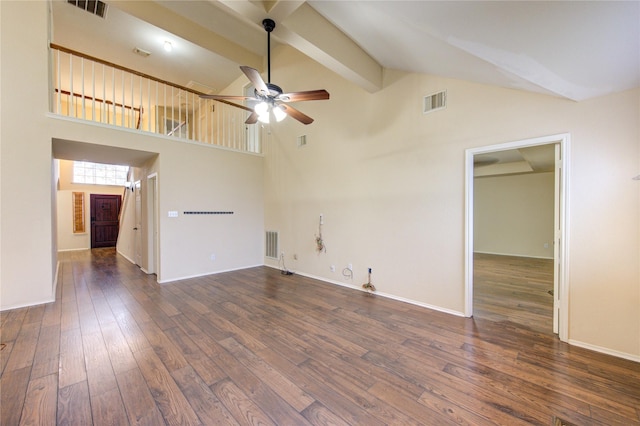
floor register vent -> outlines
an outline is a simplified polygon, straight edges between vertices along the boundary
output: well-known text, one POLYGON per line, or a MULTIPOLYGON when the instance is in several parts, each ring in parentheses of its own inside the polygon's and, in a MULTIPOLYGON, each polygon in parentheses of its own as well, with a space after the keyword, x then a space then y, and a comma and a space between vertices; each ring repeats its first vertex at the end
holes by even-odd
POLYGON ((266 243, 265 252, 265 256, 270 258, 277 259, 278 257, 278 232, 274 231, 266 231, 266 237, 265 239, 266 243))

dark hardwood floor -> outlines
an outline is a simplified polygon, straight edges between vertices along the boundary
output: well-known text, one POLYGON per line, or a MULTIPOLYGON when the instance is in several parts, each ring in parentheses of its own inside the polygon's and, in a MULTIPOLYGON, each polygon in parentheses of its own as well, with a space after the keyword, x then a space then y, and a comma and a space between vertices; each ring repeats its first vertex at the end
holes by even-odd
POLYGON ((0 404, 2 425, 36 424, 181 425, 197 424, 334 425, 555 424, 555 416, 574 425, 640 425, 640 364, 566 345, 550 334, 508 321, 462 318, 297 276, 284 276, 272 268, 261 267, 160 285, 109 248, 63 254, 56 303, 1 312, 0 404))
POLYGON ((506 321, 529 327, 530 329, 543 332, 553 332, 553 259, 544 259, 474 253, 474 285, 473 315, 476 319, 481 318, 499 322, 506 321))

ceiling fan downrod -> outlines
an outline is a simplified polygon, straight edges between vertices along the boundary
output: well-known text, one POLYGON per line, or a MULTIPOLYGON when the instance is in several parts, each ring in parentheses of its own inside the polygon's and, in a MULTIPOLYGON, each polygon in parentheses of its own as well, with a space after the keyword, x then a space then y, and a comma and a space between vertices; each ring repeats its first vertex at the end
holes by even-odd
POLYGON ((270 50, 271 52, 270 45, 270 35, 271 33, 274 29, 276 25, 274 21, 271 19, 267 18, 262 21, 262 24, 264 28, 268 35, 267 40, 267 44, 268 44, 267 48, 268 58, 267 56, 268 66, 268 82, 266 83, 270 83, 270 50))

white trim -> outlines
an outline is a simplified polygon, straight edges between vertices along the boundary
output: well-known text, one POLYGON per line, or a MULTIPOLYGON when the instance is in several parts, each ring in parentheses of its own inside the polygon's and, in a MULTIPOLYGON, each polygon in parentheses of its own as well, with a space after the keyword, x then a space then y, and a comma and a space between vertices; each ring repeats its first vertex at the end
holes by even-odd
POLYGON ((599 346, 590 344, 583 342, 571 339, 567 341, 569 344, 593 351, 609 355, 620 358, 626 359, 631 361, 640 362, 640 355, 638 355, 622 352, 599 346))
MULTIPOLYGON (((390 294, 376 291, 375 295, 402 302, 441 312, 461 317, 465 315, 461 312, 440 307, 413 300, 390 294)), ((294 272, 295 274, 320 281, 327 283, 336 285, 362 292, 367 292, 367 290, 355 285, 343 282, 328 279, 310 274, 298 272, 294 272)), ((280 269, 280 267, 264 264, 263 266, 269 267, 275 269, 280 269)))
POLYGON ((55 297, 53 298, 49 298, 42 301, 31 303, 13 305, 5 306, 0 307, 0 312, 4 311, 17 309, 35 306, 51 303, 55 302, 55 297))
POLYGON ((483 254, 495 255, 500 256, 507 256, 525 258, 542 259, 553 260, 553 257, 543 256, 538 256, 519 254, 503 253, 484 251, 474 251, 474 253, 483 254))
POLYGON ((208 272, 186 276, 168 279, 169 280, 158 280, 157 282, 160 284, 165 284, 174 282, 179 281, 202 277, 206 276, 215 275, 222 273, 230 272, 247 269, 264 266, 264 264, 256 264, 254 265, 250 265, 234 268, 227 269, 223 270, 208 272))
POLYGON ((465 150, 465 285, 464 315, 468 317, 472 316, 473 292, 473 186, 474 182, 473 163, 474 155, 540 145, 559 143, 561 147, 562 159, 561 158, 562 178, 560 183, 561 191, 561 240, 560 257, 561 261, 560 284, 560 317, 559 338, 563 341, 568 341, 569 319, 569 305, 568 300, 570 283, 568 270, 569 260, 569 192, 570 136, 569 132, 553 135, 521 140, 469 149, 465 150))
POLYGON ((154 273, 158 276, 160 267, 159 260, 159 241, 160 237, 159 228, 159 214, 158 195, 159 177, 157 171, 147 175, 147 193, 146 197, 147 205, 147 263, 149 271, 147 274, 154 273), (153 190, 153 195, 149 189, 149 182, 153 180, 154 181, 153 190), (153 199, 149 199, 152 194, 153 199))
POLYGON ((56 300, 56 294, 57 290, 58 278, 60 271, 60 261, 56 259, 56 269, 53 283, 52 288, 52 294, 51 296, 54 301, 56 300))
POLYGON ((83 251, 90 250, 90 248, 86 247, 82 248, 78 248, 66 249, 58 249, 57 252, 60 253, 66 252, 83 251))
MULTIPOLYGON (((77 118, 59 115, 51 112, 48 112, 44 115, 49 118, 81 124, 130 133, 143 136, 148 136, 160 138, 178 143, 185 143, 213 149, 218 149, 226 151, 262 157, 264 157, 264 153, 258 153, 229 148, 218 145, 170 136, 142 130, 131 129, 123 127, 106 124, 77 118)), ((153 152, 149 152, 153 154, 158 154, 153 152)))
POLYGON ((131 263, 135 265, 136 265, 135 261, 130 258, 124 254, 119 250, 116 249, 117 254, 121 256, 127 260, 131 263))

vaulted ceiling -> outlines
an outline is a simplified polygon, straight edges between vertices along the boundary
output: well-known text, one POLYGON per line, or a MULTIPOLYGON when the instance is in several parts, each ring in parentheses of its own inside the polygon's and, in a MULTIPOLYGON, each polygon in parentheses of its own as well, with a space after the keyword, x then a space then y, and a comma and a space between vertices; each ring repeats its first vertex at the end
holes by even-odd
POLYGON ((267 16, 278 24, 272 35, 272 45, 287 44, 372 93, 382 89, 384 68, 429 74, 542 93, 578 101, 640 86, 640 1, 500 1, 340 1, 308 0, 110 1, 106 19, 96 17, 61 0, 52 0, 53 42, 175 83, 217 93, 242 75, 238 67, 245 64, 263 71, 266 65, 266 35, 260 23, 267 16), (135 47, 152 52, 146 59, 132 52, 135 47), (162 49, 163 41, 170 41, 174 48, 169 54, 162 49))

